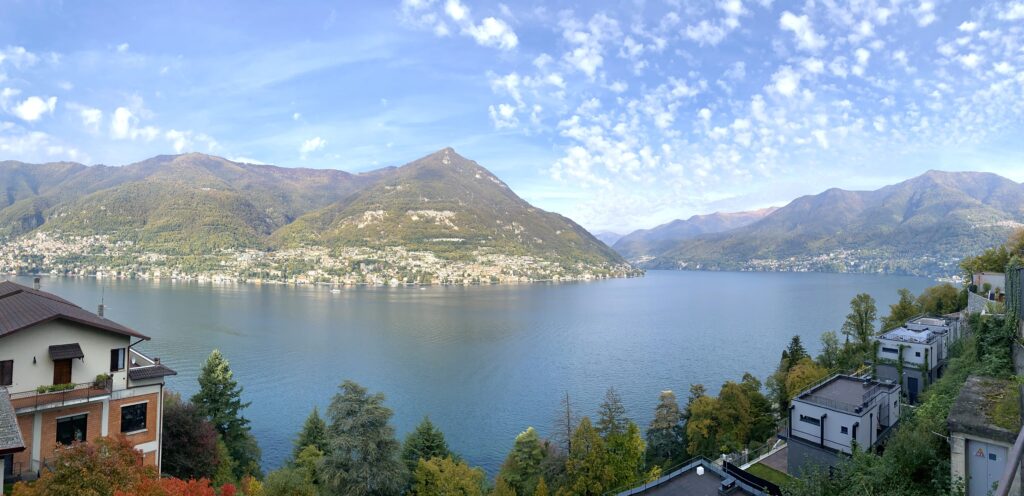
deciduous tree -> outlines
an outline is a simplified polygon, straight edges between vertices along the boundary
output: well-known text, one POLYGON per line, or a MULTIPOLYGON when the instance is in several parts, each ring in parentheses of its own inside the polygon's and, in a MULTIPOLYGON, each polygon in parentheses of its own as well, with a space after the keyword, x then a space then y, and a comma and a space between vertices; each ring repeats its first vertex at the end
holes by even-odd
POLYGON ((604 441, 591 423, 588 417, 583 417, 573 434, 572 443, 566 462, 566 469, 567 483, 564 489, 564 494, 578 496, 602 495, 606 491, 612 489, 611 485, 614 476, 608 462, 608 457, 604 441))
POLYGON ((178 394, 168 391, 164 395, 163 429, 162 434, 163 451, 162 456, 162 468, 165 473, 181 479, 191 479, 212 478, 221 463, 217 450, 218 434, 213 426, 192 403, 183 401, 178 394))
POLYGON ((469 467, 466 463, 454 460, 450 457, 441 458, 419 459, 414 474, 414 480, 412 494, 416 496, 482 496, 484 492, 485 473, 480 469, 469 467))
POLYGON ((867 351, 870 345, 870 341, 874 334, 874 322, 877 317, 877 311, 875 300, 868 293, 862 293, 855 296, 850 303, 851 311, 848 315, 842 327, 843 334, 849 339, 857 343, 862 351, 867 351))

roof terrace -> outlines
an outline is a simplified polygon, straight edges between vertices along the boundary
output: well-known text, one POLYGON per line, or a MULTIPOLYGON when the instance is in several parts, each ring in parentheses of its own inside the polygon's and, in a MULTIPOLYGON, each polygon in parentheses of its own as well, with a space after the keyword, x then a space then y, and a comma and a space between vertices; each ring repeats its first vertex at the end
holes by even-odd
POLYGON ((809 403, 849 413, 859 414, 865 405, 871 402, 875 396, 896 386, 894 383, 882 382, 871 379, 865 379, 844 375, 836 375, 802 392, 796 399, 809 403))

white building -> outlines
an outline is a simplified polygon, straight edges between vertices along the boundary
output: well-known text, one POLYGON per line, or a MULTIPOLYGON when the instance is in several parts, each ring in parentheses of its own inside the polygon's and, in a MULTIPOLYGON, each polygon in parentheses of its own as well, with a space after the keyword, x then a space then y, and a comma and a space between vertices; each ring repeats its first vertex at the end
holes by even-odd
POLYGON ((835 375, 807 389, 793 399, 790 406, 787 436, 789 441, 788 466, 790 475, 799 476, 811 465, 821 467, 834 465, 841 456, 852 454, 855 445, 862 450, 871 449, 887 436, 900 417, 900 401, 901 387, 895 383, 845 375, 835 375))
POLYGON ((916 404, 919 393, 929 384, 940 378, 948 357, 948 346, 960 337, 960 329, 959 320, 951 317, 939 317, 921 316, 910 320, 903 326, 886 332, 877 338, 878 348, 875 366, 878 379, 901 382, 910 404, 916 404), (902 359, 902 379, 900 375, 900 364, 902 359))

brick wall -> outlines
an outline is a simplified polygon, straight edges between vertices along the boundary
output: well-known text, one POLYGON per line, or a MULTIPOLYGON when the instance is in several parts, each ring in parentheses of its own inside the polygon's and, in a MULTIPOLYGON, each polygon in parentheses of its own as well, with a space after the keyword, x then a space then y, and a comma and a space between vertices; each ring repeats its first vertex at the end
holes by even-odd
POLYGON ((56 439, 56 423, 58 418, 77 415, 84 413, 88 413, 86 431, 87 439, 91 441, 101 436, 102 403, 93 403, 95 404, 84 405, 43 412, 42 417, 40 453, 33 456, 39 460, 49 460, 53 458, 58 447, 56 439))
POLYGON ((125 436, 133 445, 137 445, 157 440, 158 405, 159 393, 137 396, 120 400, 115 400, 110 402, 109 434, 114 435, 121 434, 121 408, 126 405, 130 405, 145 402, 147 403, 146 422, 146 431, 125 436))
POLYGON ((13 460, 15 465, 14 470, 19 471, 27 471, 31 469, 31 454, 30 452, 33 441, 33 414, 18 416, 18 423, 26 450, 19 453, 15 453, 13 460))

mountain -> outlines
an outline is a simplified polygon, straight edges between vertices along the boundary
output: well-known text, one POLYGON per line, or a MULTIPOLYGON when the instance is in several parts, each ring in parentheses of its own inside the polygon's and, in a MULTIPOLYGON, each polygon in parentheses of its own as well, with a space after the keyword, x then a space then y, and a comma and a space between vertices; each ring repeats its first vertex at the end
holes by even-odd
POLYGON ((381 248, 399 246, 418 251, 429 251, 444 257, 460 257, 472 253, 482 255, 526 255, 573 264, 579 262, 590 264, 623 263, 620 256, 567 217, 535 208, 520 198, 503 182, 481 166, 446 148, 396 169, 374 185, 347 198, 305 215, 274 233, 271 239, 275 245, 284 248, 300 246, 341 246, 381 248))
MULTIPOLYGON (((254 250, 265 252, 303 250, 307 261, 313 248, 335 251, 351 248, 381 251, 396 248, 430 253, 443 260, 471 261, 505 256, 528 257, 569 267, 581 264, 625 266, 621 257, 568 218, 530 206, 487 170, 447 148, 402 167, 390 167, 358 175, 337 170, 292 168, 240 163, 199 153, 156 157, 122 167, 90 166, 73 163, 30 164, 0 161, 0 239, 11 241, 31 239, 89 239, 104 246, 96 253, 105 254, 104 264, 121 255, 153 254, 163 256, 206 258, 202 265, 216 267, 235 262, 217 254, 254 250)), ((72 248, 53 249, 48 260, 64 259, 72 248)), ((288 271, 272 267, 266 273, 284 273, 288 271)), ((51 249, 35 243, 32 250, 51 249)))
POLYGON ((703 234, 723 232, 753 223, 776 211, 775 206, 752 211, 729 213, 718 212, 705 215, 695 215, 685 220, 677 220, 648 229, 635 231, 621 238, 612 245, 615 250, 628 259, 657 256, 673 248, 680 242, 703 234))
POLYGON ((623 237, 623 235, 615 232, 604 230, 606 231, 600 231, 593 233, 596 238, 602 242, 609 246, 613 246, 617 241, 623 237))
POLYGON ((649 267, 672 268, 873 271, 931 275, 956 274, 956 262, 965 255, 1004 242, 1011 231, 1024 225, 1024 185, 991 173, 930 171, 920 176, 873 191, 850 191, 833 188, 820 194, 801 197, 752 224, 725 232, 703 235, 683 241, 648 263, 649 267))

